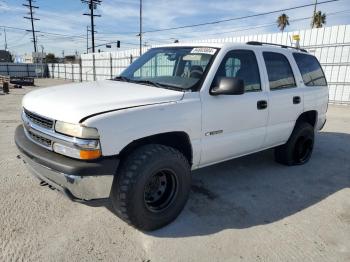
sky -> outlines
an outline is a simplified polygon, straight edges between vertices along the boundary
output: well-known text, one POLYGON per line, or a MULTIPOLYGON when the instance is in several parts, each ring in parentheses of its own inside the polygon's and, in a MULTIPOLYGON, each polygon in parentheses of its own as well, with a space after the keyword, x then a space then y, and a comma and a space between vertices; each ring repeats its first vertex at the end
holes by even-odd
MULTIPOLYGON (((143 0, 143 31, 150 31, 165 28, 209 22, 262 13, 302 5, 314 3, 314 0, 208 0, 143 0)), ((40 18, 35 23, 35 29, 40 31, 37 35, 39 51, 42 47, 46 53, 52 52, 61 57, 63 50, 65 55, 86 52, 86 28, 90 23, 90 17, 82 15, 88 11, 88 7, 79 0, 35 0, 35 4, 40 8, 35 11, 35 17, 40 18)), ((138 48, 139 18, 139 0, 102 0, 102 4, 97 7, 96 13, 102 16, 95 19, 97 33, 95 35, 97 45, 103 45, 97 48, 103 51, 116 50, 116 46, 112 44, 112 49, 106 49, 104 44, 111 41, 121 40, 121 49, 138 48)), ((176 30, 144 33, 144 44, 149 45, 170 43, 177 39, 181 42, 187 42, 193 39, 217 38, 271 32, 278 32, 276 21, 279 13, 197 27, 176 30)), ((0 0, 0 49, 4 48, 4 32, 2 26, 6 26, 6 32, 8 48, 13 54, 21 54, 30 53, 34 50, 30 32, 26 32, 25 29, 31 29, 30 21, 22 18, 28 14, 28 9, 22 5, 27 0, 0 0)), ((343 24, 350 24, 350 0, 341 0, 336 2, 318 5, 317 9, 327 14, 327 26, 343 24)), ((291 31, 309 28, 314 6, 284 12, 289 16, 290 24, 285 31, 291 31)))

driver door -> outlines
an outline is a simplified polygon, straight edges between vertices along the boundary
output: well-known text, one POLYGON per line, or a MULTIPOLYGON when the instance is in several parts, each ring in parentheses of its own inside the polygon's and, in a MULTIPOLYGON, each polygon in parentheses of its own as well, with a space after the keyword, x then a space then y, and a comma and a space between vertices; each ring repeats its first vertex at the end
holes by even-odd
POLYGON ((200 166, 203 166, 218 162, 257 151, 263 147, 266 132, 266 128, 268 117, 268 95, 263 91, 261 77, 263 74, 258 65, 258 60, 255 52, 251 50, 244 49, 229 51, 223 59, 216 73, 211 88, 215 86, 217 81, 218 77, 234 77, 242 79, 245 85, 245 93, 241 95, 223 95, 213 96, 206 92, 201 92, 202 110, 202 150, 200 166))

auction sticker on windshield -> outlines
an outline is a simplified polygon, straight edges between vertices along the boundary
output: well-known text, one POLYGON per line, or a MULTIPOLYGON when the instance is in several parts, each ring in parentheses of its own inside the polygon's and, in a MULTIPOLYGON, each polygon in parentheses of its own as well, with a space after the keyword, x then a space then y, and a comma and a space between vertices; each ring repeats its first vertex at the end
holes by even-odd
POLYGON ((193 48, 191 52, 193 54, 207 54, 214 55, 217 49, 208 47, 201 47, 197 48, 193 48))

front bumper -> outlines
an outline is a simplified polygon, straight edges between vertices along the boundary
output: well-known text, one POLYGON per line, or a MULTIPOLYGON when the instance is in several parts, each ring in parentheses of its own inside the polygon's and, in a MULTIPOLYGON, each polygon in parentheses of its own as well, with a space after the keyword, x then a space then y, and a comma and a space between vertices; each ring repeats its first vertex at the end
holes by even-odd
POLYGON ((105 198, 109 198, 114 176, 118 167, 119 161, 117 157, 102 158, 94 161, 85 161, 73 159, 58 154, 41 147, 29 140, 25 135, 22 124, 15 130, 15 141, 18 148, 21 152, 23 158, 32 174, 36 177, 69 196, 70 198, 80 200, 91 200, 105 198))

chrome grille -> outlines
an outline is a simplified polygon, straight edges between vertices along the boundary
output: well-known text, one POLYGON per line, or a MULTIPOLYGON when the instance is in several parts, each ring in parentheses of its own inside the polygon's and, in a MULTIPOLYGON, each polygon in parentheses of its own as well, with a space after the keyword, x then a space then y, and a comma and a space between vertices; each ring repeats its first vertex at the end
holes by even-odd
POLYGON ((27 130, 28 134, 32 140, 33 140, 39 144, 43 145, 45 147, 51 147, 52 141, 49 139, 43 137, 39 135, 33 133, 27 130))
POLYGON ((53 127, 53 120, 48 119, 31 112, 25 109, 24 108, 24 112, 27 118, 32 122, 37 125, 48 129, 52 129, 53 127))

